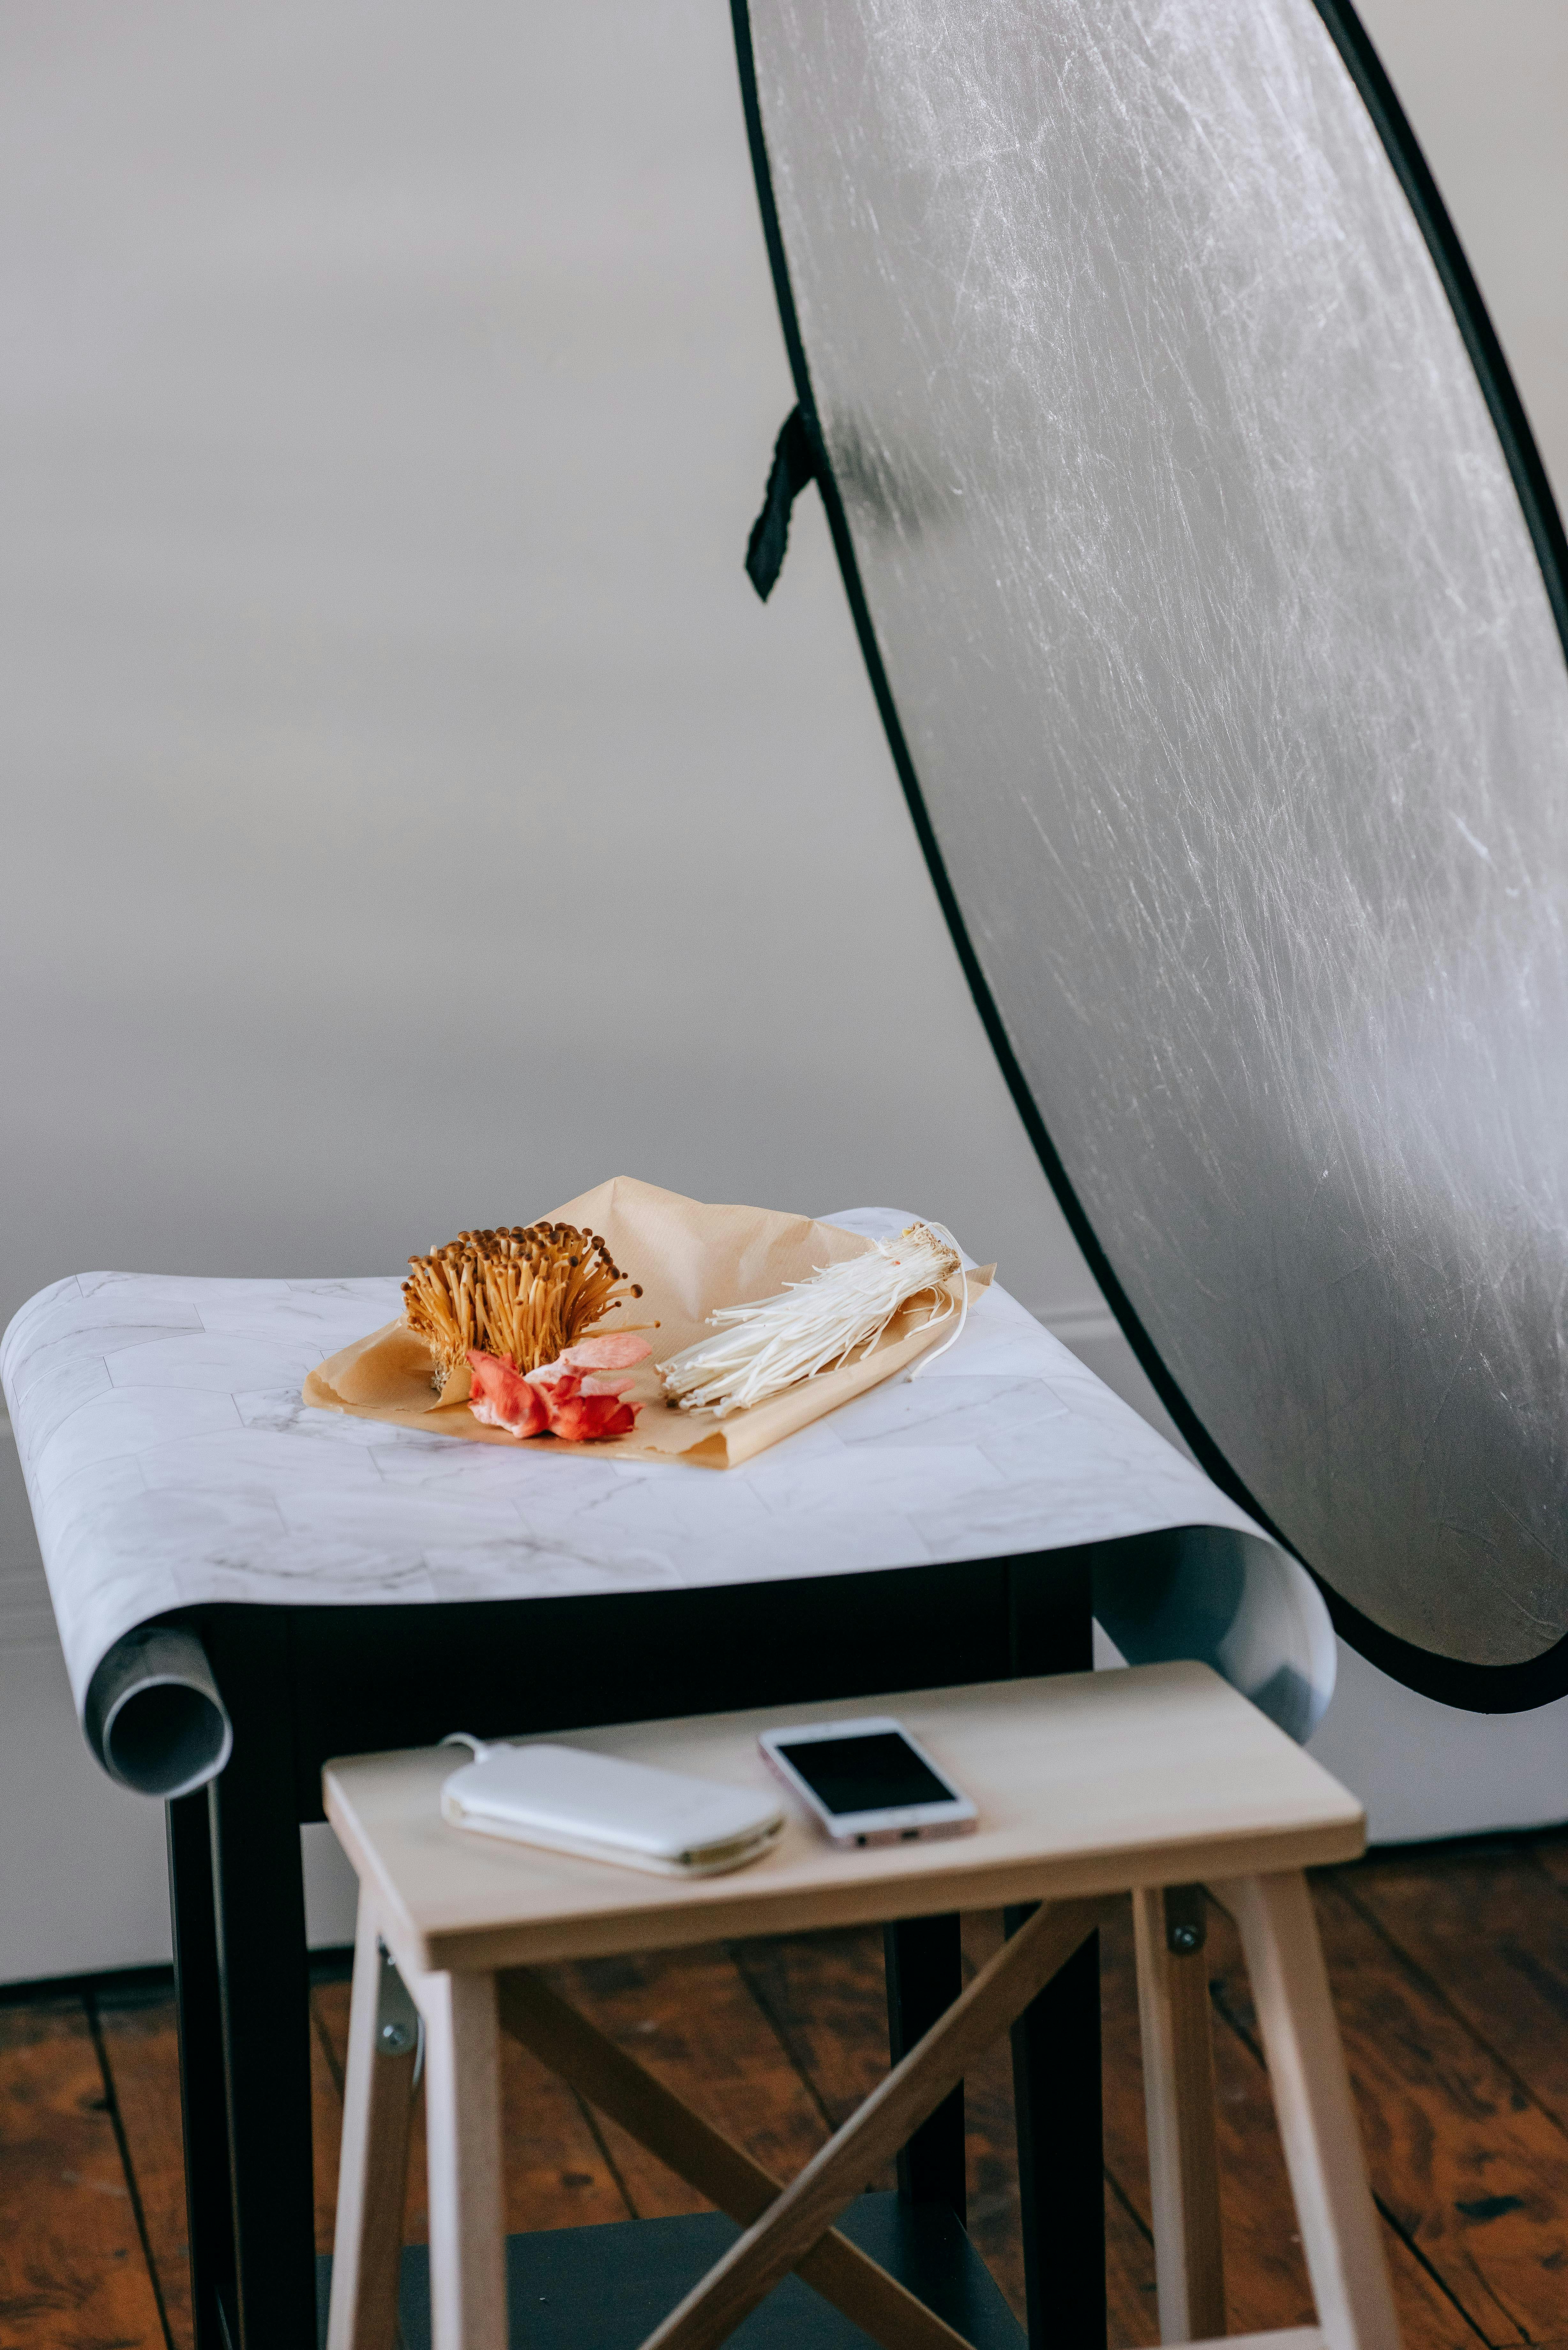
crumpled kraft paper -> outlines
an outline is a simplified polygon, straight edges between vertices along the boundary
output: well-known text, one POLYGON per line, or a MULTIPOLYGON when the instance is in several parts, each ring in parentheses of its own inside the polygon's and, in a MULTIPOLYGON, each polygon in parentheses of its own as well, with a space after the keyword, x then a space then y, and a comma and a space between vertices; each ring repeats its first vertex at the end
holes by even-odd
MULTIPOLYGON (((306 1404, 474 1441, 527 1447, 529 1452, 676 1461, 714 1468, 734 1467, 908 1366, 954 1327, 950 1318, 933 1321, 929 1299, 906 1306, 870 1349, 760 1404, 718 1418, 709 1410, 680 1411, 664 1400, 656 1365, 696 1341, 714 1308, 763 1299, 822 1267, 867 1253, 873 1244, 860 1235, 802 1217, 750 1207, 702 1203, 630 1178, 618 1176, 553 1211, 548 1220, 589 1228, 604 1237, 616 1261, 644 1293, 606 1318, 602 1329, 639 1328, 653 1348, 627 1394, 643 1406, 631 1434, 577 1445, 550 1436, 519 1440, 476 1421, 468 1409, 464 1374, 434 1397, 431 1358, 424 1341, 400 1322, 390 1324, 332 1356, 307 1376, 303 1391, 306 1404)), ((993 1266, 967 1274, 971 1297, 990 1284, 993 1266)), ((958 1303, 960 1274, 948 1286, 958 1303)))

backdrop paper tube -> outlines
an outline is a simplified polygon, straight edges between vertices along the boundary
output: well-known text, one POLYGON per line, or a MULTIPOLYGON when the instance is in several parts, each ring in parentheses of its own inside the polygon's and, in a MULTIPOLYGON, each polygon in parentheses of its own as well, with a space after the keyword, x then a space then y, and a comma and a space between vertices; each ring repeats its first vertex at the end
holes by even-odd
POLYGON ((138 1793, 167 1799, 191 1793, 219 1774, 227 1762, 233 1744, 232 1725, 200 1639, 187 1629, 152 1625, 125 1634, 107 1653, 91 1679, 83 1723, 91 1748, 111 1777, 138 1793))
POLYGON ((1219 1526, 1193 1525, 1127 1544, 1106 1545, 1096 1562, 1093 1610, 1100 1626, 1129 1665, 1189 1659, 1207 1661, 1292 1738, 1304 1743, 1326 1711, 1336 1681, 1337 1652, 1330 1615, 1322 1595, 1300 1563, 1262 1537, 1219 1526))
MULTIPOLYGON (((1333 1695, 1336 1666, 1334 1636, 1324 1603, 1301 1565, 1262 1540, 1220 1527, 1176 1528, 1163 1538, 1163 1555, 1150 1558, 1149 1536, 1110 1548, 1095 1573, 1095 1611, 1101 1627, 1130 1664, 1197 1657, 1210 1663, 1291 1736, 1303 1742, 1320 1721, 1333 1695)), ((140 1793, 165 1799, 191 1792, 222 1772, 233 1745, 231 1722, 199 1638, 183 1628, 152 1626, 125 1635, 103 1659, 88 1689, 84 1724, 91 1748, 111 1777, 140 1793)))

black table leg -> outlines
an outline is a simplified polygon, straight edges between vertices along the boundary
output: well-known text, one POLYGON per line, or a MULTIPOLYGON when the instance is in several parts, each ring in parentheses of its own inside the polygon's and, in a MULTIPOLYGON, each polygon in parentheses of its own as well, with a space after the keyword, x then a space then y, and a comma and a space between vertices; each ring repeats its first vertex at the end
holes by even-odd
POLYGON ((233 2306, 234 2282, 226 2095, 212 1860, 209 1791, 203 1788, 166 1805, 167 1832, 195 2350, 225 2350, 220 2300, 233 2306))
MULTIPOLYGON (((1012 2030, 1012 2063, 1030 2350, 1044 2350, 1047 2341, 1065 2350, 1104 2350, 1106 2330, 1098 1935, 1091 1937, 1027 2010, 1012 2030)), ((1005 1913, 1009 1934, 1033 1913, 1027 1906, 1005 1913)))
MULTIPOLYGON (((1043 2350, 1048 2340, 1060 2350, 1104 2350, 1106 2330, 1099 1956, 1097 1934, 1088 1940, 1025 2012, 1012 2030, 1012 2058, 1030 2350, 1043 2350)), ((1090 1555, 1063 1552, 1048 1559, 1016 1562, 1011 1596, 1012 1671, 1019 1677, 1090 1669, 1094 1659, 1090 1555)), ((1005 1914, 1010 1933, 1032 1912, 1026 1906, 1005 1914)))
MULTIPOLYGON (((889 1923, 884 1929, 889 2035, 892 2060, 896 2064, 938 2020, 963 1988, 959 1916, 943 1915, 889 1923)), ((898 2190, 909 2200, 947 2204, 962 2224, 967 2219, 963 2086, 961 2083, 914 2133, 898 2158, 898 2190)))
POLYGON ((295 1794, 286 1660, 253 1654, 214 1659, 235 1732, 231 1761, 212 1789, 212 1831, 234 2252, 232 2350, 315 2350, 316 2301, 307 1965, 302 1861, 295 1794))

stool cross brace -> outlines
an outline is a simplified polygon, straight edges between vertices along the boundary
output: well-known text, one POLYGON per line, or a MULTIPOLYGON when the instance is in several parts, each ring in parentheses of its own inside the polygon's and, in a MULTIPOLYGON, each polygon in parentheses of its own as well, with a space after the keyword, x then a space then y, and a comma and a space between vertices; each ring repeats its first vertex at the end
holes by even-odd
MULTIPOLYGON (((706 2121, 524 1967, 478 1978, 410 1975, 409 1988, 430 2038, 432 2100, 440 2096, 442 2073, 466 2076, 466 2093, 430 2115, 432 2158, 431 2215, 432 2327, 437 2350, 506 2350, 505 2294, 498 2181, 459 2139, 489 2137, 495 2103, 475 2046, 498 2024, 746 2231, 647 2340, 642 2350, 705 2350, 722 2342, 793 2269, 886 2350, 966 2350, 962 2336, 833 2227, 839 2214, 958 2084, 976 2057, 1011 2025, 1115 1906, 1107 1897, 1043 1906, 999 1950, 932 2027, 787 2188, 706 2121), (440 2194, 433 2170, 438 2142, 462 2178, 462 2194, 440 2194)), ((328 2350, 393 2350, 397 2265, 414 2074, 411 2037, 394 2050, 379 2027, 388 1960, 363 1898, 353 2008, 365 2021, 351 2030, 338 2219, 327 2339, 328 2350)))

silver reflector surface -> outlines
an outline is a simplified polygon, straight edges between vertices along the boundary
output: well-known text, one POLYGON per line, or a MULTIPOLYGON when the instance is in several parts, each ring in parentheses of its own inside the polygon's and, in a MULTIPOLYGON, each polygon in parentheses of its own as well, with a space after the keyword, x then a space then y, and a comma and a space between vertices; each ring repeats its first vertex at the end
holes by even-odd
POLYGON ((910 788, 1015 1088, 1189 1428, 1359 1619, 1368 1649, 1419 1686, 1487 1703, 1481 1678, 1548 1658, 1568 1628, 1568 672, 1544 572, 1552 518, 1527 513, 1453 304, 1386 141, 1323 18, 1306 0, 755 0, 741 35, 797 371, 832 465, 846 563, 910 788))

